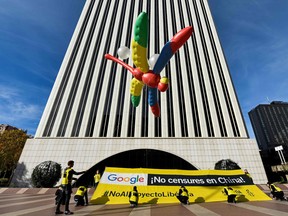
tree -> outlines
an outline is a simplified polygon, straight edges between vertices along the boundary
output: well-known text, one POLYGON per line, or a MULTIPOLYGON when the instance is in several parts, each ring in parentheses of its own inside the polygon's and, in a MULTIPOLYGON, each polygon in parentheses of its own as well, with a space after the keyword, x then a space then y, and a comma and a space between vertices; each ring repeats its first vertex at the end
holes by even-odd
POLYGON ((40 187, 47 188, 53 187, 59 180, 61 176, 61 165, 55 162, 51 161, 45 161, 36 166, 33 171, 31 177, 32 183, 35 187, 40 188, 40 187))
POLYGON ((0 177, 7 177, 6 174, 8 173, 12 174, 11 173, 16 167, 18 161, 21 154, 26 141, 29 137, 26 133, 28 132, 21 130, 7 130, 0 134, 0 177))
POLYGON ((233 161, 229 159, 223 159, 219 161, 215 164, 215 165, 214 169, 217 170, 232 170, 241 169, 238 165, 238 164, 233 161))

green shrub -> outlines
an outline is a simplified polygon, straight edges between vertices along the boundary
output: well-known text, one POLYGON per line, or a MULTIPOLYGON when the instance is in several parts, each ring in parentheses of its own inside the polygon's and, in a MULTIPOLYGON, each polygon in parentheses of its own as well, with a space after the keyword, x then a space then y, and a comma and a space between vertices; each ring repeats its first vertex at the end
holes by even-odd
POLYGON ((234 170, 241 169, 241 167, 239 167, 239 165, 233 161, 229 159, 223 159, 219 161, 215 164, 215 165, 214 169, 217 170, 234 170))
POLYGON ((0 186, 2 187, 6 187, 8 184, 9 179, 7 178, 0 178, 0 186))
POLYGON ((61 177, 61 165, 55 162, 51 161, 45 161, 36 166, 33 171, 31 178, 33 186, 39 188, 43 187, 44 188, 49 188, 55 186, 61 177))

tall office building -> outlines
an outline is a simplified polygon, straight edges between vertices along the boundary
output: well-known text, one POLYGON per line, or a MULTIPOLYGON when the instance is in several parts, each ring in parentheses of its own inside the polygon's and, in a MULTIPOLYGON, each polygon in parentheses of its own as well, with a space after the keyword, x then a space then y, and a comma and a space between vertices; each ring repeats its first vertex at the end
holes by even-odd
MULTIPOLYGON (((207 0, 155 0, 151 1, 131 0, 87 0, 63 61, 36 133, 35 138, 27 141, 19 162, 22 166, 17 168, 17 176, 22 176, 23 171, 27 171, 26 177, 21 180, 26 180, 34 167, 45 160, 53 160, 65 166, 67 161, 71 159, 75 160, 76 169, 88 169, 93 170, 97 167, 106 166, 142 167, 191 169, 214 169, 215 163, 222 159, 230 159, 236 162, 240 167, 249 169, 253 176, 255 182, 266 182, 266 177, 255 140, 249 139, 237 98, 209 7, 207 0), (158 94, 161 110, 161 117, 155 118, 148 107, 146 87, 143 90, 139 107, 135 108, 131 105, 129 88, 132 76, 127 70, 113 62, 103 59, 106 52, 117 57, 117 51, 120 46, 130 47, 135 20, 142 11, 147 12, 149 19, 148 57, 160 52, 165 43, 171 39, 179 30, 187 26, 193 26, 194 32, 192 36, 170 61, 160 75, 170 78, 170 86, 167 92, 158 94)), ((125 62, 132 66, 133 60, 129 59, 125 62)))
POLYGON ((286 161, 288 158, 288 102, 274 101, 269 104, 261 104, 256 107, 249 112, 249 115, 255 135, 258 145, 261 151, 262 156, 268 171, 271 165, 278 165, 282 163, 281 159, 278 154, 275 150, 275 147, 282 146, 283 150, 281 150, 286 161))

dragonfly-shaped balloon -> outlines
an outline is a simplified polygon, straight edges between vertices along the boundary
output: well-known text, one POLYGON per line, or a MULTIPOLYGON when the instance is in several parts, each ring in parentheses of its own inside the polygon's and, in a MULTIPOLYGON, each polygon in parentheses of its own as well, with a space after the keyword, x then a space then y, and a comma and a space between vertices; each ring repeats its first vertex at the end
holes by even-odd
MULTIPOLYGON (((193 30, 191 26, 185 28, 181 30, 168 42, 163 47, 159 56, 159 58, 157 54, 153 56, 149 59, 150 66, 152 70, 149 69, 149 65, 147 59, 148 30, 148 17, 146 12, 142 12, 137 18, 134 28, 134 36, 131 44, 132 54, 132 59, 134 64, 136 68, 131 67, 121 60, 109 54, 104 55, 106 59, 111 60, 121 65, 131 72, 133 76, 130 87, 131 101, 134 107, 136 107, 140 104, 141 93, 144 85, 147 85, 148 89, 148 102, 151 108, 152 112, 156 117, 160 117, 160 110, 158 101, 157 96, 157 91, 165 92, 168 88, 169 81, 167 77, 160 77, 160 73, 165 66, 178 49, 189 39, 192 34, 193 30)), ((119 57, 123 59, 129 57, 131 51, 127 48, 120 47, 118 51, 119 57)))

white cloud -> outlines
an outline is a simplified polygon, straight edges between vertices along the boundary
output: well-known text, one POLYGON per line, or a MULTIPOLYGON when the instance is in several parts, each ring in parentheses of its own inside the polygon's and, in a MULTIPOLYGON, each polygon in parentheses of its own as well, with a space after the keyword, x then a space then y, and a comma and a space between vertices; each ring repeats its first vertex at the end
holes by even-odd
POLYGON ((32 102, 24 98, 22 95, 26 93, 18 89, 3 85, 0 85, 0 123, 7 124, 26 130, 31 133, 35 133, 35 124, 38 124, 43 108, 34 102, 32 102))

